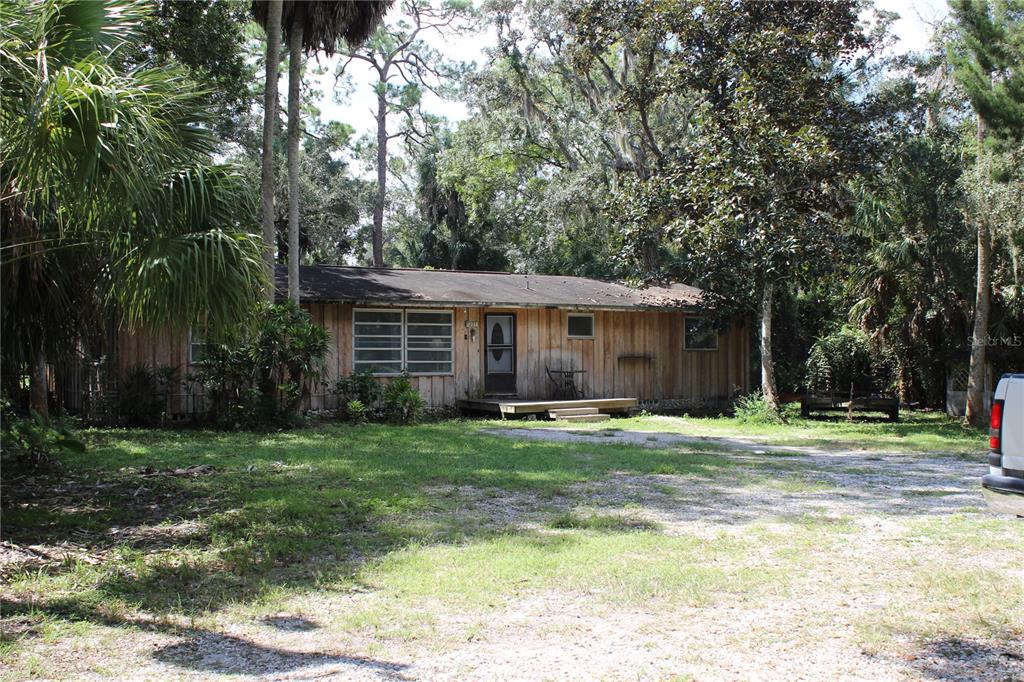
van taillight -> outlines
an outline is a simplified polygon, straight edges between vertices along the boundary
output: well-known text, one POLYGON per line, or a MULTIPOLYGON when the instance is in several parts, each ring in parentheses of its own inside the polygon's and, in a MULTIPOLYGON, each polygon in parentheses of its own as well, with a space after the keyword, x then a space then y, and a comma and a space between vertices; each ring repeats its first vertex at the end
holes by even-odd
POLYGON ((997 453, 1001 451, 1001 431, 1004 402, 1002 400, 992 401, 989 440, 990 449, 997 453))

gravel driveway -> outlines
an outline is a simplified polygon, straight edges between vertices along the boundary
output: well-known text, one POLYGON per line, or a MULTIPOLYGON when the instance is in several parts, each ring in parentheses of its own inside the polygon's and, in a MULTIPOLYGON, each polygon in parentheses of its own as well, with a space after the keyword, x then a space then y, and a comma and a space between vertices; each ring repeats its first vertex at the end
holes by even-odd
MULTIPOLYGON (((622 527, 710 544, 755 533, 779 539, 780 549, 767 542, 758 556, 735 556, 736 566, 709 565, 707 569, 784 570, 786 581, 754 592, 738 591, 708 604, 626 603, 585 590, 522 587, 498 596, 483 616, 447 602, 444 593, 420 607, 427 634, 391 631, 387 622, 356 628, 342 624, 350 613, 394 606, 395 598, 373 588, 349 592, 316 589, 269 617, 236 612, 218 616, 216 625, 141 625, 127 638, 123 628, 111 628, 108 639, 76 644, 75 679, 432 680, 911 680, 1024 680, 1024 613, 991 619, 983 631, 973 609, 984 609, 985 585, 974 576, 997 576, 1008 585, 1024 585, 1021 523, 987 514, 977 486, 985 464, 951 456, 768 446, 746 439, 699 439, 671 434, 625 431, 600 433, 541 428, 505 428, 488 433, 518 440, 569 441, 598 448, 608 444, 705 451, 731 462, 727 481, 710 474, 640 474, 623 471, 564 487, 556 496, 539 499, 530 493, 438 484, 429 492, 457 502, 434 513, 462 515, 499 533, 568 534, 550 522, 558 514, 620 516, 622 527), (980 543, 975 541, 973 528, 990 529, 980 543)), ((588 457, 586 448, 570 456, 588 457)))
POLYGON ((929 515, 960 512, 982 512, 986 509, 980 491, 979 479, 987 470, 987 463, 932 453, 920 454, 770 445, 747 438, 694 437, 646 431, 612 431, 590 432, 548 428, 494 429, 487 433, 516 439, 658 448, 683 448, 694 446, 721 453, 750 466, 737 469, 738 480, 718 480, 700 477, 622 475, 591 485, 586 492, 598 501, 617 490, 621 499, 641 499, 668 523, 677 521, 740 523, 775 516, 797 516, 807 514, 855 515, 929 515), (772 480, 751 483, 743 477, 767 471, 772 471, 772 480), (796 483, 795 490, 770 485, 785 480, 796 483), (670 498, 668 503, 658 504, 659 498, 670 498), (803 487, 800 482, 818 484, 803 487))

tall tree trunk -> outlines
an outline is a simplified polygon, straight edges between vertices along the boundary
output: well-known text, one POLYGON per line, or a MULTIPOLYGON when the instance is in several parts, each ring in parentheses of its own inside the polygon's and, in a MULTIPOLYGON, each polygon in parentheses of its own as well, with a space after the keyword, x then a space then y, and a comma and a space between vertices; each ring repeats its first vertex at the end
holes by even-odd
POLYGON ((377 196, 374 200, 374 267, 384 267, 384 200, 387 196, 387 98, 382 91, 377 93, 377 196))
POLYGON ((386 126, 387 112, 387 101, 382 85, 378 94, 377 127, 377 189, 374 206, 374 219, 372 240, 373 244, 373 264, 375 268, 383 268, 383 219, 386 194, 387 164, 387 146, 388 138, 386 126))
POLYGON ((289 204, 288 297, 297 303, 299 299, 299 266, 300 260, 299 241, 299 148, 301 124, 300 115, 301 84, 302 74, 302 43, 303 23, 302 12, 296 10, 289 43, 289 77, 287 151, 289 204))
POLYGON ((268 302, 273 303, 275 294, 275 265, 276 235, 274 201, 275 187, 274 162, 274 138, 277 121, 278 83, 280 56, 282 0, 272 0, 267 7, 268 13, 266 31, 267 37, 262 160, 261 191, 264 261, 268 280, 266 294, 268 302))
POLYGON ((913 373, 908 359, 901 357, 898 361, 898 397, 901 403, 905 405, 910 404, 913 400, 915 394, 913 373))
POLYGON ((29 391, 30 408, 44 417, 49 417, 48 404, 47 369, 45 352, 41 345, 35 356, 30 376, 29 391))
POLYGON ((760 329, 761 377, 762 390, 769 407, 775 411, 779 411, 780 403, 775 380, 775 369, 772 351, 771 333, 772 329, 774 283, 768 279, 763 285, 760 318, 761 329, 760 329))
POLYGON ((984 119, 978 114, 977 139, 978 143, 977 182, 978 199, 975 206, 975 221, 977 228, 977 266, 976 291, 965 419, 972 424, 982 426, 987 416, 984 401, 986 370, 986 357, 990 303, 989 295, 991 268, 991 255, 992 241, 989 223, 987 195, 990 181, 987 157, 984 147, 987 130, 984 119))

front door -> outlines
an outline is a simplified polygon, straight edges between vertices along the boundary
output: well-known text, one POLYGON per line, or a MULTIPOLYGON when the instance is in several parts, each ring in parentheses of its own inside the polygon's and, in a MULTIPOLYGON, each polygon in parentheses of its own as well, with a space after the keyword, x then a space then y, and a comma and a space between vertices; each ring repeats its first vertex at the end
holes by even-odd
POLYGON ((485 394, 516 394, 515 339, 515 318, 513 314, 486 314, 485 319, 485 342, 484 346, 485 394))

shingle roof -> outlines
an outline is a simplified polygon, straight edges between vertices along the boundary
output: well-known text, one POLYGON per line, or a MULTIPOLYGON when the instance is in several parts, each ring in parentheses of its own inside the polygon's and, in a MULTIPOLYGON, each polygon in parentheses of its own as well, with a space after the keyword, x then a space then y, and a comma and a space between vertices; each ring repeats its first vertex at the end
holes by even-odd
MULTIPOLYGON (((456 306, 553 307, 589 309, 668 308, 695 307, 703 296, 700 289, 682 284, 638 290, 620 284, 579 277, 488 272, 410 269, 380 269, 360 267, 316 265, 300 267, 300 297, 305 302, 345 302, 363 304, 440 304, 456 306)), ((278 265, 276 269, 277 288, 280 295, 287 290, 286 266, 278 265)))

